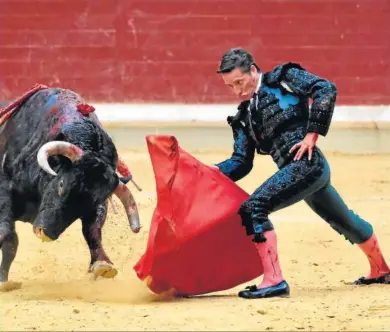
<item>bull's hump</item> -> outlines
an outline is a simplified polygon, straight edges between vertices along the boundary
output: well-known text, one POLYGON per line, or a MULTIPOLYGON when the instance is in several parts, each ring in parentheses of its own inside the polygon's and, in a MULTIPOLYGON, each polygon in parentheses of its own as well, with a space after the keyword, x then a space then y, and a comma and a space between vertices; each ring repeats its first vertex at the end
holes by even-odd
POLYGON ((35 95, 30 98, 23 107, 25 109, 31 109, 28 111, 35 111, 35 112, 39 110, 44 113, 55 116, 55 114, 60 115, 56 112, 63 113, 69 113, 73 111, 76 113, 76 105, 80 103, 84 102, 83 98, 78 94, 71 90, 60 88, 51 88, 38 91, 35 95))
POLYGON ((74 92, 70 90, 58 88, 48 92, 46 104, 46 108, 50 109, 54 106, 61 107, 65 109, 66 110, 71 110, 76 111, 76 105, 84 102, 83 98, 81 96, 74 92))

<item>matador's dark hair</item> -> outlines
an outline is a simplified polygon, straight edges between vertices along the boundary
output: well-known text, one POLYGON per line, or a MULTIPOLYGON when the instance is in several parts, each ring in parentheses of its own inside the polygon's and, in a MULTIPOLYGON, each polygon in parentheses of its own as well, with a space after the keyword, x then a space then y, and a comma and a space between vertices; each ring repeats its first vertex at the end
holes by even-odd
POLYGON ((241 48, 232 48, 225 53, 222 57, 219 68, 216 73, 228 73, 235 69, 235 68, 239 68, 245 73, 249 72, 252 64, 256 67, 258 72, 260 72, 259 66, 255 63, 253 57, 251 53, 241 48))

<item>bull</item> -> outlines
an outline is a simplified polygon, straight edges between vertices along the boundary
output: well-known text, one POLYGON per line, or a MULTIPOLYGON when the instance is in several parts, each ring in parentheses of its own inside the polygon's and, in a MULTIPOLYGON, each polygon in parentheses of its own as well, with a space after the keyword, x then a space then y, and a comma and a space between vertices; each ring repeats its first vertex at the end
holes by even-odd
POLYGON ((112 195, 116 195, 123 204, 132 231, 137 234, 140 229, 139 213, 133 196, 126 184, 132 177, 121 177, 116 172, 118 165, 118 154, 112 139, 102 127, 95 113, 86 110, 85 100, 78 94, 68 89, 42 87, 23 101, 16 111, 9 115, 0 128, 0 244, 2 251, 2 260, 0 268, 0 287, 7 286, 10 268, 16 256, 19 241, 15 228, 16 221, 31 223, 34 234, 43 241, 55 241, 76 219, 81 219, 83 235, 90 251, 90 262, 88 271, 96 276, 114 278, 118 272, 102 246, 102 228, 107 217, 108 203, 112 195))

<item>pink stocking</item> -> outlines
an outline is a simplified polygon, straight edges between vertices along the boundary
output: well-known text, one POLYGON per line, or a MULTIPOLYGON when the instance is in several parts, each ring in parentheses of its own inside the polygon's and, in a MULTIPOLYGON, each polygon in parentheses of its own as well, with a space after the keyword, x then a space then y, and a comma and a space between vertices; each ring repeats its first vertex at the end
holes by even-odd
POLYGON ((383 256, 378 242, 375 234, 373 234, 370 239, 365 242, 358 245, 361 249, 366 255, 369 261, 371 271, 367 278, 377 278, 382 276, 385 274, 390 272, 390 270, 383 256))
POLYGON ((263 281, 257 288, 264 288, 277 285, 283 280, 283 278, 279 262, 277 248, 277 239, 275 231, 271 230, 264 233, 265 238, 266 237, 267 241, 262 243, 256 243, 256 247, 261 258, 263 264, 264 270, 263 281))

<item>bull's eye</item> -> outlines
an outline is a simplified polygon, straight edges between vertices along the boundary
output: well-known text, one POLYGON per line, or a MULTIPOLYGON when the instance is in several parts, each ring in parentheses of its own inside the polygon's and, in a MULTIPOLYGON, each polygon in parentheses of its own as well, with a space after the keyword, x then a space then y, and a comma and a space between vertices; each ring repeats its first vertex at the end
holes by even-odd
POLYGON ((58 194, 61 196, 63 193, 64 184, 64 180, 62 179, 61 179, 58 185, 58 194))

